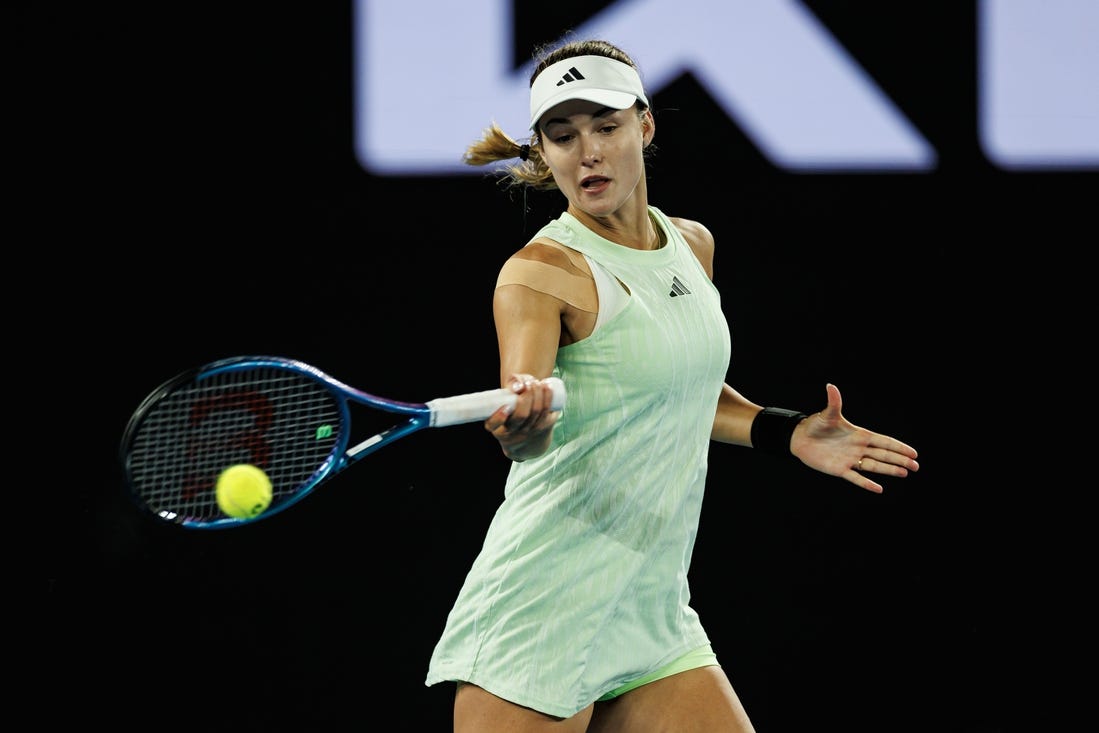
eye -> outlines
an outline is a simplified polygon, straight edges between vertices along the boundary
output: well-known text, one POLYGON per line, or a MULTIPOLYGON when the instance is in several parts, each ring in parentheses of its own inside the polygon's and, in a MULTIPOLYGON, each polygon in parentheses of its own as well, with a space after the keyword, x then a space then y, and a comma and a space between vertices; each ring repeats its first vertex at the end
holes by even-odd
POLYGON ((606 124, 599 128, 600 133, 609 134, 615 131, 618 127, 618 125, 612 124, 606 124))

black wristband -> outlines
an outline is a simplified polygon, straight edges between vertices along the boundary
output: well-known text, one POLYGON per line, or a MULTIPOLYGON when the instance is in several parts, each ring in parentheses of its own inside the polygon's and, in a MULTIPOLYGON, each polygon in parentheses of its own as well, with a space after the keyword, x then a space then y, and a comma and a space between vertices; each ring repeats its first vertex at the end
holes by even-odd
POLYGON ((809 415, 797 411, 771 407, 766 407, 757 414, 751 426, 750 436, 753 448, 769 454, 785 457, 793 457, 790 448, 790 441, 796 425, 809 415))

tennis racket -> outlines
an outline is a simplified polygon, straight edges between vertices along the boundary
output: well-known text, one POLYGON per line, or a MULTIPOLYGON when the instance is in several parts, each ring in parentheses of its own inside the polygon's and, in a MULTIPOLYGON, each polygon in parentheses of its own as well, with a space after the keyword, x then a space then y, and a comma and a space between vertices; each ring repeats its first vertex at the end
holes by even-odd
MULTIPOLYGON (((376 396, 344 384, 314 367, 296 360, 270 356, 239 356, 218 361, 183 372, 161 385, 146 397, 129 420, 121 444, 120 457, 130 493, 139 506, 165 522, 197 529, 234 527, 274 515, 297 503, 323 482, 376 451, 419 430, 482 421, 504 405, 513 405, 517 395, 503 388, 434 399, 425 403, 403 402, 376 396), (261 468, 272 481, 272 499, 266 511, 251 519, 225 516, 216 502, 215 482, 223 469, 235 464, 250 464, 261 468), (351 404, 372 408, 376 416, 388 413, 404 416, 397 421, 383 420, 388 427, 351 446, 351 404)), ((556 377, 547 380, 553 391, 552 409, 563 410, 566 395, 563 382, 556 377)))

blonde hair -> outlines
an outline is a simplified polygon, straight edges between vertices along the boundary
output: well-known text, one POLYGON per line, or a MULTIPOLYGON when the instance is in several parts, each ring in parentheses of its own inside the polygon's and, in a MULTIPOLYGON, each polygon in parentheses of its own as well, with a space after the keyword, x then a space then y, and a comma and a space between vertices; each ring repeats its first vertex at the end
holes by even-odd
MULTIPOLYGON (((502 170, 502 183, 509 187, 524 185, 539 190, 556 190, 557 186, 550 170, 540 153, 540 134, 536 129, 526 143, 521 143, 512 138, 494 122, 483 131, 482 137, 467 147, 462 160, 468 165, 483 166, 502 161, 519 161, 506 164, 502 170)), ((574 40, 555 45, 547 45, 537 48, 535 55, 539 60, 529 80, 531 85, 540 73, 547 67, 561 60, 578 56, 591 55, 604 56, 637 68, 632 59, 621 49, 604 40, 574 40)), ((642 115, 647 108, 638 100, 636 110, 642 115)))

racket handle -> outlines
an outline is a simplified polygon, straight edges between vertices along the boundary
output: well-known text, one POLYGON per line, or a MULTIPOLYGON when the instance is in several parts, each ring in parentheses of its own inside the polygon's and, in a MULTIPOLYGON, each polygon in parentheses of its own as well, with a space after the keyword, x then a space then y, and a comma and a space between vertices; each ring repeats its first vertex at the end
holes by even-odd
MULTIPOLYGON (((440 427, 484 420, 503 405, 513 405, 518 397, 510 389, 498 388, 467 394, 435 399, 426 403, 431 411, 430 427, 440 427)), ((551 389, 553 394, 551 408, 556 411, 563 409, 566 398, 565 386, 562 380, 556 377, 550 377, 543 380, 551 389)))

